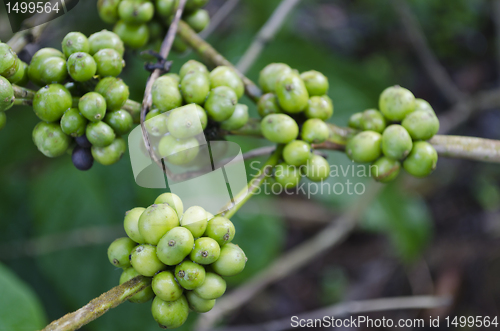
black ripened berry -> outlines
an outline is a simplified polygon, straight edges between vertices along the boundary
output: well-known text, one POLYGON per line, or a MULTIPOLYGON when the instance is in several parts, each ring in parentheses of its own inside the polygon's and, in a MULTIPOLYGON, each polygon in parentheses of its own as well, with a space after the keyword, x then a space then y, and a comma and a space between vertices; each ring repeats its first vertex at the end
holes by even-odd
POLYGON ((75 138, 75 142, 76 142, 78 146, 85 148, 91 148, 92 146, 92 145, 86 136, 87 135, 83 135, 75 138))
POLYGON ((80 170, 84 171, 88 170, 93 166, 94 160, 94 159, 89 148, 84 148, 80 146, 76 146, 73 151, 72 154, 72 161, 75 167, 80 170))

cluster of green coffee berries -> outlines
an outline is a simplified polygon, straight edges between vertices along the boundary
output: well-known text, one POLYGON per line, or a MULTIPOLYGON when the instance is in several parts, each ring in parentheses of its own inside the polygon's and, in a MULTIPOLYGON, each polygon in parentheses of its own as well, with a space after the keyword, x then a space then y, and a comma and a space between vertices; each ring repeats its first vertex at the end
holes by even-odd
POLYGON ((128 237, 118 238, 108 247, 108 258, 113 265, 124 269, 119 280, 121 284, 139 275, 152 278, 151 286, 144 289, 130 298, 129 302, 144 303, 154 298, 151 310, 154 318, 163 328, 175 328, 181 326, 186 320, 190 310, 200 313, 207 312, 213 308, 216 299, 223 295, 226 289, 226 281, 220 276, 227 277, 236 275, 244 269, 247 259, 242 249, 231 242, 235 235, 234 224, 228 219, 221 216, 214 216, 201 207, 193 206, 184 211, 183 203, 177 195, 170 193, 164 193, 155 200, 154 204, 146 208, 135 208, 127 212, 124 221, 124 227, 128 237))
POLYGON ((131 114, 122 109, 129 96, 129 88, 121 79, 116 78, 121 72, 125 64, 123 59, 124 47, 120 38, 113 32, 103 30, 92 35, 88 38, 80 32, 69 32, 62 41, 62 52, 53 48, 42 48, 34 54, 27 71, 29 80, 42 87, 36 93, 33 100, 33 110, 41 121, 33 130, 33 140, 40 152, 49 157, 57 157, 71 151, 73 164, 80 170, 88 170, 93 164, 94 160, 104 165, 109 165, 118 161, 126 149, 125 141, 121 136, 126 134, 132 129, 133 121, 131 114))
MULTIPOLYGON (((114 25, 113 31, 121 37, 127 47, 134 49, 138 49, 143 47, 147 44, 163 39, 165 27, 169 25, 174 15, 180 0, 99 0, 97 4, 98 11, 102 20, 106 22, 114 25)), ((187 0, 183 14, 183 19, 197 32, 204 30, 208 25, 210 21, 209 13, 202 8, 209 0, 187 0)), ((188 48, 180 39, 176 38, 174 45, 174 49, 183 51, 188 48)))
POLYGON ((421 99, 416 99, 410 91, 399 86, 393 86, 384 90, 379 99, 379 110, 371 109, 352 115, 349 121, 349 127, 363 131, 350 139, 346 147, 346 152, 349 158, 356 162, 365 163, 373 162, 374 178, 382 182, 388 182, 396 178, 400 170, 402 161, 403 168, 410 174, 416 177, 424 177, 430 174, 436 167, 438 156, 436 151, 432 145, 426 141, 433 137, 439 131, 439 120, 429 103, 421 99))
POLYGON ((283 63, 273 63, 268 65, 260 72, 259 83, 265 93, 258 102, 258 112, 262 118, 261 127, 262 133, 269 141, 285 145, 282 156, 284 162, 275 167, 274 177, 277 182, 286 188, 292 188, 298 185, 303 174, 312 181, 321 181, 327 178, 330 172, 330 166, 326 159, 313 153, 311 144, 319 144, 328 139, 330 133, 326 122, 332 115, 334 110, 332 101, 327 95, 329 87, 328 79, 322 73, 313 70, 300 73, 283 63))
POLYGON ((152 89, 153 108, 146 116, 145 126, 151 138, 153 149, 157 151, 160 156, 170 163, 177 165, 185 165, 194 160, 200 153, 199 143, 196 137, 206 129, 208 124, 216 125, 224 130, 236 130, 245 125, 248 120, 248 106, 237 103, 244 93, 244 84, 234 69, 224 66, 220 66, 209 72, 205 65, 191 59, 181 67, 179 74, 169 73, 158 78, 154 83, 152 89), (169 114, 162 114, 169 111, 169 114))

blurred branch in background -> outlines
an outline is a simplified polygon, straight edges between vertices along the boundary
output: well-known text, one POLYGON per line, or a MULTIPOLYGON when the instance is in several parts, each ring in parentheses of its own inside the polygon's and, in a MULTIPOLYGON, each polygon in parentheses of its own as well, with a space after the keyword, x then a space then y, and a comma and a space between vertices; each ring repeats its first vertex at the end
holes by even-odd
POLYGON ((226 18, 236 7, 241 0, 228 0, 223 4, 211 18, 209 26, 206 29, 199 33, 199 36, 204 39, 208 38, 215 30, 226 18))
POLYGON ((283 24, 285 19, 293 9, 301 0, 282 0, 267 22, 265 24, 260 30, 257 35, 236 66, 242 73, 246 73, 250 68, 258 57, 268 42, 270 42, 283 24))

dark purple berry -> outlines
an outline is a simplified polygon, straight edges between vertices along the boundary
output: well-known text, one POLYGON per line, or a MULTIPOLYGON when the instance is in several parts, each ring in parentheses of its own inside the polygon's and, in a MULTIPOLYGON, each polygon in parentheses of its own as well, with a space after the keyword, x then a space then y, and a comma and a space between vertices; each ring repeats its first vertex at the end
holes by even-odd
POLYGON ((93 166, 94 160, 90 150, 91 149, 78 146, 74 148, 72 155, 72 161, 75 167, 80 170, 84 171, 88 170, 93 166))
POLYGON ((86 148, 91 148, 92 146, 92 145, 88 139, 85 134, 81 136, 75 138, 76 143, 81 147, 86 148))

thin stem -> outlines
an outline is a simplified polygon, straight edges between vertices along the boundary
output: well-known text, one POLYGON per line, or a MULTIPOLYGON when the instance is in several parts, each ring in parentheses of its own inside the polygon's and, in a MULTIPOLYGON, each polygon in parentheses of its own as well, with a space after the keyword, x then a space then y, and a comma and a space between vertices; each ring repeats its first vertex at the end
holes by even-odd
POLYGON ((35 95, 36 91, 26 88, 13 84, 12 85, 14 92, 14 96, 17 98, 26 98, 33 99, 35 95))
POLYGON ((16 98, 14 102, 14 105, 17 106, 32 106, 33 104, 33 99, 20 98, 16 98))
POLYGON ((106 313, 109 309, 114 308, 124 302, 129 298, 151 285, 151 279, 138 276, 121 285, 115 287, 98 297, 89 302, 89 303, 76 311, 68 314, 59 319, 54 321, 44 328, 42 331, 69 331, 76 330, 96 319, 106 313))

